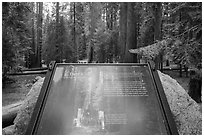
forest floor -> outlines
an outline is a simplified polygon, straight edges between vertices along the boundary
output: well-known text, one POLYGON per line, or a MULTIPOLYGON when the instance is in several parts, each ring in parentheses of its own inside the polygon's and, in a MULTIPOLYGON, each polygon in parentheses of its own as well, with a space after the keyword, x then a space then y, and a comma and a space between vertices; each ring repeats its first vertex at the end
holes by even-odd
POLYGON ((33 84, 35 77, 39 76, 43 77, 46 75, 42 74, 38 74, 40 75, 29 75, 13 76, 9 76, 9 80, 2 89, 2 106, 6 106, 17 102, 20 101, 24 100, 27 94, 30 90, 33 84))

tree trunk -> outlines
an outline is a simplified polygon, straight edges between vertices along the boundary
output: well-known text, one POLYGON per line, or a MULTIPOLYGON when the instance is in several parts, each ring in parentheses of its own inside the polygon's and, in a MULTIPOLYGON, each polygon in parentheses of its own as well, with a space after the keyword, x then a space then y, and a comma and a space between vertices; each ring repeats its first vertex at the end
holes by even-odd
POLYGON ((41 55, 42 41, 42 23, 43 17, 42 19, 43 6, 43 2, 38 2, 37 9, 38 7, 38 16, 37 31, 37 58, 36 67, 41 67, 41 55))
POLYGON ((37 67, 38 59, 38 53, 39 39, 39 28, 38 30, 39 26, 39 19, 38 21, 39 17, 39 2, 36 2, 36 29, 35 27, 36 31, 36 34, 35 41, 36 39, 35 43, 36 41, 35 46, 35 51, 34 55, 35 57, 34 62, 35 60, 34 67, 37 67))
POLYGON ((35 58, 35 51, 36 53, 35 49, 36 45, 35 44, 35 4, 33 1, 31 5, 32 7, 32 40, 31 51, 29 59, 30 57, 30 66, 31 68, 35 67, 35 61, 36 63, 35 58))
POLYGON ((74 4, 76 4, 74 1, 73 10, 73 14, 74 12, 73 18, 74 26, 73 31, 74 29, 74 46, 76 49, 76 61, 78 61, 78 46, 76 42, 76 5, 74 4))
POLYGON ((120 31, 119 33, 119 37, 120 53, 120 62, 124 62, 124 58, 126 46, 126 41, 127 25, 127 3, 124 2, 120 4, 120 16, 119 25, 120 23, 119 28, 120 26, 119 31, 120 31))
POLYGON ((129 51, 130 49, 134 49, 138 47, 135 46, 137 45, 136 42, 136 33, 135 29, 136 27, 135 18, 134 9, 135 3, 128 3, 127 10, 127 33, 126 44, 125 55, 124 62, 128 63, 132 63, 137 62, 137 60, 136 55, 130 53, 129 51))
POLYGON ((88 61, 90 64, 93 60, 93 49, 94 51, 93 44, 93 38, 97 23, 98 16, 99 12, 98 13, 99 3, 97 3, 93 2, 92 4, 91 2, 90 8, 90 12, 91 16, 89 17, 91 17, 90 28, 90 40, 88 50, 88 61))
MULTIPOLYGON (((111 52, 109 60, 110 63, 114 62, 113 61, 114 54, 113 56, 114 52, 114 47, 113 36, 113 32, 112 35, 110 45, 110 54, 111 52)), ((113 22, 114 24, 113 15, 113 4, 115 3, 109 3, 111 4, 110 11, 110 29, 112 32, 113 28, 113 22)))
POLYGON ((56 28, 55 32, 56 30, 55 35, 55 49, 56 47, 55 56, 55 61, 59 63, 60 61, 60 55, 59 51, 60 53, 59 44, 59 2, 57 2, 56 5, 56 26, 55 24, 56 28))
MULTIPOLYGON (((162 11, 161 6, 162 6, 161 2, 156 2, 158 3, 155 3, 153 7, 154 13, 154 42, 158 41, 156 40, 161 40, 161 25, 162 11)), ((155 69, 162 69, 163 66, 162 61, 163 63, 162 57, 163 59, 163 55, 161 52, 156 59, 155 65, 155 69)))
POLYGON ((154 38, 155 42, 157 40, 161 40, 161 21, 162 13, 161 6, 161 2, 157 2, 156 4, 155 2, 154 8, 154 12, 155 22, 154 27, 155 31, 154 38))

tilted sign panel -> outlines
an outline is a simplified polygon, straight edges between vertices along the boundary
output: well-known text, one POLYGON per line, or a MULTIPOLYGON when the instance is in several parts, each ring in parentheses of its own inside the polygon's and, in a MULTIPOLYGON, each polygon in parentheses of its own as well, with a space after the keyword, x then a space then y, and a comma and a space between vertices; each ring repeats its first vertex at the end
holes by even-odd
POLYGON ((38 127, 36 134, 108 134, 106 135, 115 134, 167 134, 167 131, 164 122, 162 113, 159 104, 156 91, 153 84, 149 70, 147 65, 141 66, 117 66, 77 65, 58 65, 56 68, 46 103, 38 127))

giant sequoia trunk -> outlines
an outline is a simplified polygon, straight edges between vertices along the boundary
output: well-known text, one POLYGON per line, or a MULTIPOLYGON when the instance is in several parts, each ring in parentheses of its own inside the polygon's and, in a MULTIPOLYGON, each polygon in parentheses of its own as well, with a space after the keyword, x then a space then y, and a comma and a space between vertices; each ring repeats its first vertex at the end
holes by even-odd
POLYGON ((137 62, 137 60, 136 55, 130 53, 129 50, 132 49, 136 49, 137 47, 136 48, 137 43, 136 38, 136 30, 135 32, 136 27, 135 16, 134 9, 135 3, 127 3, 127 27, 126 44, 125 53, 124 62, 129 63, 137 62))

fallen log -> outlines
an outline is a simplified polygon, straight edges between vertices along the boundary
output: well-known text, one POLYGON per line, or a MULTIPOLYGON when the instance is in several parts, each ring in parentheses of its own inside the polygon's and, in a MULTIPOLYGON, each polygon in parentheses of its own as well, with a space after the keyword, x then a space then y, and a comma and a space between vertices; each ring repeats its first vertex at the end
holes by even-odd
POLYGON ((29 75, 42 74, 46 74, 47 72, 47 70, 43 70, 39 71, 27 71, 14 73, 8 73, 7 75, 11 76, 18 75, 29 75))
POLYGON ((13 122, 17 115, 17 113, 21 106, 22 102, 18 102, 4 107, 2 109, 2 128, 9 126, 15 123, 13 123, 13 122))
POLYGON ((38 71, 47 70, 48 68, 47 67, 43 68, 42 67, 40 68, 34 68, 26 69, 22 69, 23 73, 25 71, 38 71))

